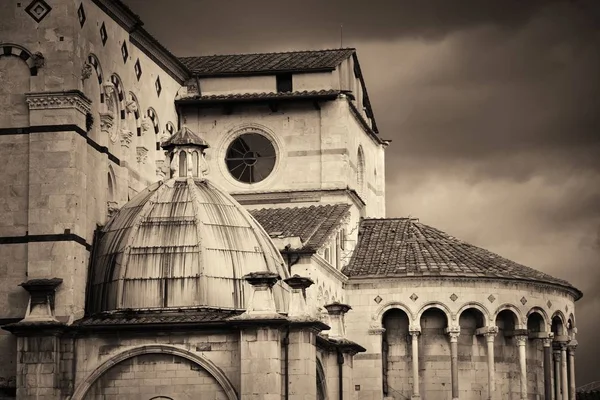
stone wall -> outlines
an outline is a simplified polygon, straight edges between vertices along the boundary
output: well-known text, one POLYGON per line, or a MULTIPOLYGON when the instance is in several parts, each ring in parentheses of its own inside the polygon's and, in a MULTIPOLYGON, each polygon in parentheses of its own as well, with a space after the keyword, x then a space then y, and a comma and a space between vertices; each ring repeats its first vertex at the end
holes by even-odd
MULTIPOLYGON (((207 151, 207 159, 210 169, 210 178, 220 184, 226 191, 236 193, 282 191, 288 191, 292 188, 299 190, 344 189, 348 186, 356 190, 356 164, 359 144, 364 150, 366 162, 365 188, 373 184, 376 158, 381 156, 382 151, 357 124, 351 115, 346 99, 339 99, 334 101, 322 102, 319 111, 310 103, 297 103, 279 106, 277 111, 270 111, 267 105, 236 105, 230 114, 225 114, 220 108, 212 109, 199 109, 189 106, 184 109, 183 116, 186 125, 205 139, 212 146, 207 151), (227 148, 231 141, 242 132, 259 132, 270 138, 274 142, 278 155, 276 167, 269 177, 260 182, 250 185, 236 181, 227 171, 224 160, 227 148)), ((370 212, 370 216, 383 216, 384 211, 379 204, 370 212)), ((377 202, 372 194, 365 190, 367 204, 377 202)), ((378 183, 383 185, 383 177, 378 183)))
POLYGON ((205 398, 219 400, 227 399, 223 390, 213 376, 196 364, 188 360, 177 356, 160 354, 145 354, 129 359, 118 364, 109 370, 92 386, 85 399, 90 400, 98 399, 107 400, 113 400, 125 398, 133 400, 145 400, 159 396, 180 399, 191 399, 205 398))
POLYGON ((239 333, 228 333, 215 331, 204 333, 171 333, 158 335, 138 334, 133 334, 126 337, 116 334, 95 335, 77 340, 75 350, 77 356, 75 360, 75 372, 74 387, 76 388, 84 382, 101 364, 110 359, 140 346, 150 346, 162 344, 180 349, 203 357, 213 362, 226 376, 236 390, 240 390, 240 366, 239 333))
MULTIPOLYGON (((555 287, 513 282, 505 282, 485 280, 473 281, 414 277, 401 280, 351 280, 345 285, 347 301, 354 309, 346 315, 348 338, 364 346, 368 351, 355 357, 354 384, 362 386, 358 399, 381 399, 383 376, 377 377, 374 370, 382 363, 382 319, 386 312, 397 307, 408 315, 410 326, 421 329, 422 334, 419 338, 419 368, 421 395, 425 397, 431 390, 450 395, 451 386, 450 371, 450 346, 448 334, 444 330, 449 326, 460 327, 458 350, 459 389, 462 398, 469 393, 467 398, 480 399, 487 395, 487 344, 484 337, 473 334, 474 329, 486 326, 497 326, 499 330, 494 342, 496 392, 503 398, 518 398, 520 391, 520 381, 517 342, 512 336, 514 329, 527 329, 527 320, 532 315, 542 320, 541 327, 530 332, 550 331, 550 316, 555 315, 562 320, 574 310, 573 295, 555 287), (507 314, 513 321, 507 326, 503 318, 496 318, 507 314)), ((528 392, 530 396, 543 396, 543 360, 540 339, 530 339, 527 344, 528 392)), ((412 372, 406 369, 400 392, 409 393, 405 388, 412 385, 412 372)), ((410 368, 410 344, 406 342, 406 359, 399 358, 397 362, 406 362, 398 368, 410 368)))

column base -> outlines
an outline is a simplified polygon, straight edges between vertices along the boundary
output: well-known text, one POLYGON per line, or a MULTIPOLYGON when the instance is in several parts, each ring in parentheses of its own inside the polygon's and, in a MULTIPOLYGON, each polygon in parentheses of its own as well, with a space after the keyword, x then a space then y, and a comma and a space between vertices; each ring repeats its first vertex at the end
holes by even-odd
POLYGON ((419 395, 414 395, 414 394, 411 396, 411 400, 420 400, 421 398, 421 396, 419 395))

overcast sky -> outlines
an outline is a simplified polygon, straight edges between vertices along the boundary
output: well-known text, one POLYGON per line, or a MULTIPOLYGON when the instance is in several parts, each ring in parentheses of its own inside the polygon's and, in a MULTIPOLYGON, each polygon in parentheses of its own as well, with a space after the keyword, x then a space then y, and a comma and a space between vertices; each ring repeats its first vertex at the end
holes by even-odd
POLYGON ((523 0, 416 0, 320 0, 245 0, 125 0, 141 16, 146 28, 178 56, 334 48, 340 46, 340 24, 343 24, 343 47, 356 47, 382 137, 394 141, 387 151, 387 216, 412 216, 462 239, 573 283, 584 292, 584 298, 577 303, 576 315, 578 330, 577 385, 600 379, 600 264, 600 0, 531 1, 523 0))

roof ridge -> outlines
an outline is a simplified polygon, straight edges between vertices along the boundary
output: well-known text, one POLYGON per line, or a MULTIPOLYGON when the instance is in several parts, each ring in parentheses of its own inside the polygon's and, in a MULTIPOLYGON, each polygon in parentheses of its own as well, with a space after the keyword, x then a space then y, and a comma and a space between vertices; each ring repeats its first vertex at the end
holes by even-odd
POLYGON ((205 55, 195 56, 190 56, 176 57, 180 59, 185 59, 205 57, 224 57, 239 56, 262 55, 267 55, 300 53, 323 52, 346 51, 356 51, 356 48, 352 47, 346 47, 344 48, 332 48, 324 49, 302 50, 294 50, 275 52, 264 52, 242 53, 220 54, 205 55))
POLYGON ((339 206, 347 206, 349 207, 350 205, 346 203, 329 203, 325 204, 321 204, 306 206, 284 207, 274 207, 272 208, 266 207, 254 209, 255 208, 253 208, 248 209, 254 211, 271 210, 290 210, 305 209, 313 207, 318 207, 339 206))

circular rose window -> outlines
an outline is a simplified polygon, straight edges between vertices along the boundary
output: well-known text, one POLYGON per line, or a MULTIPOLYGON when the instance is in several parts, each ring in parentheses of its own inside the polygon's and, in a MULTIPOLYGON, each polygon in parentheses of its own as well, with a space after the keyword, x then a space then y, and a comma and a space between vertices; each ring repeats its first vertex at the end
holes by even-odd
POLYGON ((238 181, 250 184, 260 182, 270 175, 274 168, 276 160, 276 154, 275 149, 271 141, 263 135, 256 133, 247 133, 239 136, 231 142, 226 152, 225 161, 228 169, 232 176, 238 181))

